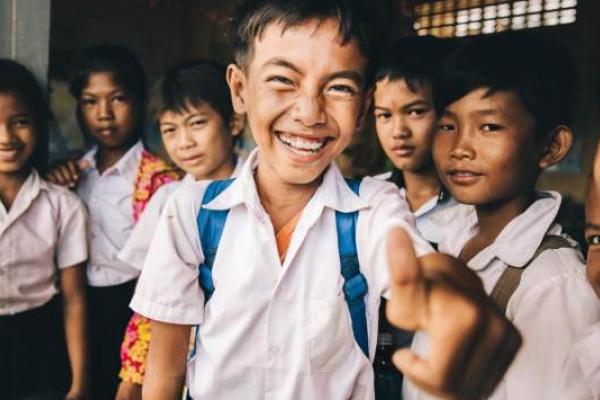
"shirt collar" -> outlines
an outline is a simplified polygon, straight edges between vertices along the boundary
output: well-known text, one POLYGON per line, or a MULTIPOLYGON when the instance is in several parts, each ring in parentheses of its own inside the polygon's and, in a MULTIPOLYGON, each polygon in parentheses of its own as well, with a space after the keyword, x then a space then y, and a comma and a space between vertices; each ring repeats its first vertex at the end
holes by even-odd
POLYGON ((49 189, 49 183, 42 179, 41 178, 36 170, 32 169, 29 175, 19 190, 15 199, 9 212, 6 211, 6 207, 0 201, 0 221, 6 220, 9 214, 12 221, 15 219, 28 209, 31 204, 39 195, 40 191, 49 189))
MULTIPOLYGON (((125 175, 136 174, 139 161, 144 149, 143 143, 140 140, 135 143, 114 165, 103 172, 103 176, 115 172, 120 175, 125 175)), ((87 162, 92 169, 97 170, 96 155, 99 146, 95 146, 87 152, 82 158, 82 160, 87 162)))
MULTIPOLYGON (((552 191, 537 192, 537 199, 521 214, 507 224, 492 244, 480 252, 468 263, 471 268, 477 270, 483 269, 490 264, 493 259, 497 258, 507 265, 515 267, 523 267, 528 263, 541 243, 544 237, 553 226, 561 204, 561 197, 559 193, 552 191)), ((436 223, 440 225, 446 224, 449 228, 445 237, 444 245, 439 248, 456 257, 467 242, 477 231, 477 218, 474 206, 463 205, 441 211, 436 217, 436 223)), ((553 230, 553 234, 560 234, 561 229, 553 230)))
MULTIPOLYGON (((217 210, 230 209, 239 204, 244 203, 252 209, 257 210, 262 208, 258 194, 254 178, 254 172, 258 164, 258 156, 259 148, 253 150, 246 161, 241 168, 240 174, 231 185, 212 201, 204 206, 208 209, 213 209, 217 210)), ((341 212, 352 212, 368 206, 367 203, 354 193, 350 188, 342 176, 337 166, 332 162, 325 172, 323 177, 323 181, 313 196, 313 201, 341 212)))

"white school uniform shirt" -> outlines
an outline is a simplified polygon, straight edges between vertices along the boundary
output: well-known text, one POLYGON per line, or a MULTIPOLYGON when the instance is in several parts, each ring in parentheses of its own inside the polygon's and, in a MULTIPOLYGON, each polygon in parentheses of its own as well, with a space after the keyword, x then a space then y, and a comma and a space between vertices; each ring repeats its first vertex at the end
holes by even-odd
MULTIPOLYGON (((422 235, 428 242, 436 244, 440 243, 443 239, 444 232, 433 220, 435 215, 441 211, 458 204, 454 198, 450 197, 440 202, 440 195, 433 197, 426 202, 413 213, 415 218, 417 228, 422 235)), ((388 181, 391 179, 393 172, 391 171, 374 176, 373 178, 388 181)), ((400 190, 400 195, 404 202, 408 203, 406 190, 403 186, 400 190)))
MULTIPOLYGON (((586 278, 583 257, 575 247, 547 250, 529 264, 522 274, 520 284, 508 302, 506 314, 523 336, 523 345, 498 387, 490 398, 505 400, 552 399, 556 395, 567 353, 575 342, 588 327, 600 320, 600 305, 591 286, 586 278)), ((481 278, 486 292, 490 294, 507 265, 522 267, 531 259, 546 234, 563 235, 561 225, 554 223, 561 203, 561 197, 557 192, 538 192, 538 198, 528 209, 509 223, 492 244, 473 257, 467 264, 481 278)), ((442 213, 435 217, 440 226, 446 226, 446 238, 439 246, 440 251, 457 257, 469 239, 474 236, 478 229, 476 212, 474 206, 461 205, 442 213)), ((433 398, 419 391, 409 380, 404 381, 404 398, 409 400, 433 398)), ((427 351, 427 337, 421 332, 416 333, 412 347, 415 352, 422 354, 427 351)))
POLYGON ((572 348, 567 358, 556 399, 580 400, 600 400, 600 323, 597 323, 586 331, 581 339, 572 348))
POLYGON ((86 233, 86 224, 87 218, 84 205, 75 194, 66 189, 42 180, 36 171, 32 171, 21 187, 11 207, 8 212, 0 200, 0 316, 12 315, 41 306, 53 298, 58 292, 57 280, 59 271, 65 268, 77 265, 85 261, 88 255, 86 233))
MULTIPOLYGON (((192 174, 186 174, 182 180, 168 183, 160 187, 154 194, 140 216, 127 241, 119 253, 118 258, 132 267, 141 271, 150 246, 151 241, 158 224, 160 215, 168 199, 181 185, 195 182, 196 180, 192 174)), ((239 176, 244 163, 239 156, 233 171, 231 177, 235 177, 239 176)))
POLYGON ((431 247, 416 231, 412 215, 393 184, 369 178, 362 180, 359 197, 352 192, 333 162, 324 174, 322 183, 306 206, 294 232, 283 265, 279 261, 274 230, 269 217, 261 205, 253 175, 257 162, 257 149, 249 157, 238 179, 205 207, 212 210, 230 209, 213 267, 214 293, 205 306, 203 292, 198 283, 198 266, 203 260, 196 219, 207 182, 182 185, 169 199, 162 214, 131 305, 136 312, 149 318, 175 324, 200 325, 196 355, 188 362, 187 385, 194 399, 238 400, 242 399, 374 399, 372 362, 376 344, 379 298, 389 285, 385 239, 390 227, 401 226, 412 236, 417 254, 421 255, 432 251, 431 247), (368 281, 368 294, 366 298, 370 359, 366 358, 354 339, 348 307, 343 295, 336 227, 335 210, 346 212, 360 211, 357 222, 357 250, 361 271, 368 281))
POLYGON ((140 271, 117 259, 118 253, 127 240, 134 226, 133 211, 133 194, 135 181, 143 150, 143 144, 139 141, 114 165, 100 174, 96 166, 96 158, 97 146, 85 154, 82 160, 87 161, 90 166, 82 172, 82 176, 76 191, 88 207, 90 216, 89 231, 90 253, 87 270, 88 283, 92 286, 113 286, 127 282, 138 277, 140 271))

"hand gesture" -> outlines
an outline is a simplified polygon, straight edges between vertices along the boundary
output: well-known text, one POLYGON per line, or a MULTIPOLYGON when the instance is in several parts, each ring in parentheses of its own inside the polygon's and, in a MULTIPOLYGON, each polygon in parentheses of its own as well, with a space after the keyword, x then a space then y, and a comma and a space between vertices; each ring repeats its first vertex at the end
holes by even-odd
POLYGON ((399 349, 393 356, 393 363, 418 387, 437 396, 464 399, 478 399, 492 393, 512 361, 521 343, 521 337, 515 328, 488 298, 478 277, 461 262, 445 254, 437 253, 417 258, 410 238, 400 227, 389 232, 387 247, 388 260, 391 274, 391 285, 392 293, 386 309, 387 318, 393 324, 406 330, 422 330, 428 334, 430 343, 429 352, 423 359, 408 349, 399 349))

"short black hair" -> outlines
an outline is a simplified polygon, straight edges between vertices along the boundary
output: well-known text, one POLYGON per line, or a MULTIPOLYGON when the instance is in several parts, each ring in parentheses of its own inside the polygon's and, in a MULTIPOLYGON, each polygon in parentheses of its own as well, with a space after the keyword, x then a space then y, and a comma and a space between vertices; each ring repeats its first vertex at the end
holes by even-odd
POLYGON ((379 41, 376 36, 380 31, 375 29, 378 25, 375 21, 374 13, 368 4, 368 0, 246 0, 239 5, 231 24, 231 40, 233 47, 235 61, 241 67, 247 67, 249 60, 252 56, 254 40, 262 35, 267 26, 273 23, 280 23, 284 30, 298 25, 310 20, 315 20, 321 23, 331 19, 339 22, 339 38, 342 45, 346 44, 352 40, 356 40, 362 53, 368 61, 365 84, 370 86, 379 52, 378 47, 379 41))
MULTIPOLYGON (((71 76, 69 88, 72 95, 79 101, 83 91, 88 84, 91 75, 97 73, 105 73, 110 74, 115 83, 121 87, 133 99, 136 121, 136 136, 141 137, 144 130, 147 95, 147 82, 145 72, 139 59, 134 52, 125 47, 117 45, 98 45, 83 49, 76 61, 71 76)), ((80 112, 78 107, 77 117, 83 128, 80 112)))
POLYGON ((220 114, 226 124, 230 122, 233 115, 233 109, 228 85, 225 78, 226 70, 224 66, 213 61, 207 60, 196 60, 182 63, 170 69, 165 76, 156 82, 151 91, 149 103, 149 118, 156 120, 162 113, 169 111, 180 113, 187 111, 189 105, 197 106, 204 102, 208 103, 212 108, 220 114))
POLYGON ((43 172, 46 168, 48 160, 49 135, 48 128, 50 117, 50 112, 46 95, 33 74, 23 65, 10 59, 0 58, 0 93, 13 95, 20 100, 23 104, 31 113, 34 120, 37 136, 37 144, 31 159, 30 164, 35 168, 43 172))
POLYGON ((447 106, 475 90, 486 87, 490 94, 499 91, 515 91, 535 121, 537 140, 543 140, 558 126, 571 124, 576 100, 578 74, 575 65, 566 48, 555 41, 544 39, 522 32, 510 32, 501 34, 481 37, 467 43, 450 56, 442 67, 434 84, 434 102, 439 116, 447 106))
POLYGON ((404 80, 411 91, 415 92, 424 84, 432 84, 440 67, 446 59, 456 47, 451 41, 437 38, 433 36, 416 36, 403 38, 396 41, 391 44, 384 55, 375 76, 375 81, 379 82, 386 79, 393 81, 404 80))

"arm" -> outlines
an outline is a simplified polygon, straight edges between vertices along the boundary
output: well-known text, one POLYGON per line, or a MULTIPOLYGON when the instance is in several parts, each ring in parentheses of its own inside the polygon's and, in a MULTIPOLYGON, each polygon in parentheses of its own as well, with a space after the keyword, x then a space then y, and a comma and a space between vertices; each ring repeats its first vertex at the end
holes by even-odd
POLYGON ((191 329, 190 325, 178 325, 160 322, 151 321, 152 335, 147 362, 147 369, 143 387, 143 399, 170 399, 177 400, 181 398, 185 381, 186 365, 191 329))
POLYGON ((79 264, 72 267, 62 269, 60 273, 60 281, 63 298, 64 325, 68 352, 72 373, 72 380, 71 387, 65 399, 77 399, 86 398, 88 389, 89 379, 88 372, 86 368, 88 352, 86 325, 85 268, 83 264, 79 264))

